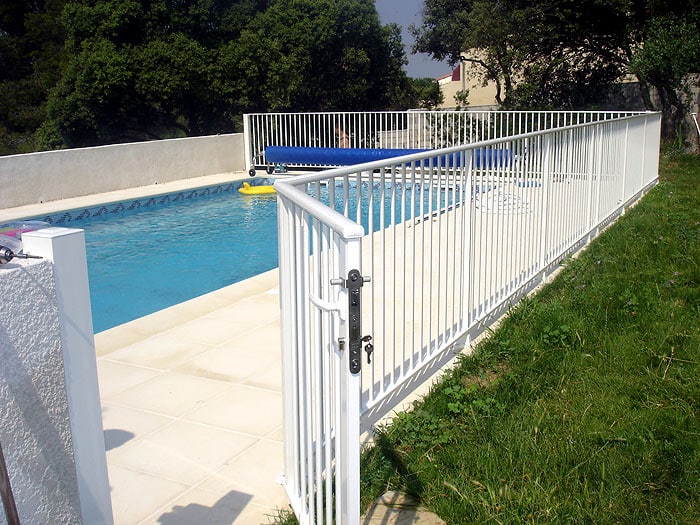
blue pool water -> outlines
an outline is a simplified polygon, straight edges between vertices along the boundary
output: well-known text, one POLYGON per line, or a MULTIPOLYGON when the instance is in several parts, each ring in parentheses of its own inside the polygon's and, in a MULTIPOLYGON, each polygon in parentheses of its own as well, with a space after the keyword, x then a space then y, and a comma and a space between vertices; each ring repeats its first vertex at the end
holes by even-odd
MULTIPOLYGON (((125 203, 65 214, 52 222, 57 225, 84 229, 90 288, 94 331, 99 332, 278 267, 277 228, 277 204, 275 196, 242 196, 233 188, 228 191, 203 191, 198 198, 190 198, 195 193, 169 198, 149 198, 143 204, 125 203), (61 222, 70 215, 70 222, 61 222)), ((428 208, 429 193, 417 185, 412 188, 395 187, 394 212, 393 221, 398 222, 413 213, 417 215, 428 208)), ((442 192, 431 192, 433 209, 451 199, 442 192)), ((365 200, 361 209, 361 221, 367 229, 369 208, 365 200)), ((391 201, 387 200, 384 212, 386 225, 392 222, 391 201)), ((376 203, 387 186, 374 184, 373 191, 376 203)), ((342 211, 342 188, 338 188, 335 201, 337 209, 342 211)), ((321 200, 329 203, 329 188, 321 187, 321 200)), ((356 215, 356 199, 350 199, 351 217, 356 215)), ((374 221, 375 229, 379 228, 379 214, 374 221)), ((375 206, 374 213, 381 211, 375 206)))
POLYGON ((264 272, 277 266, 276 198, 242 196, 233 191, 215 197, 168 205, 151 210, 121 216, 96 219, 70 224, 85 229, 86 247, 94 329, 98 332, 264 272))

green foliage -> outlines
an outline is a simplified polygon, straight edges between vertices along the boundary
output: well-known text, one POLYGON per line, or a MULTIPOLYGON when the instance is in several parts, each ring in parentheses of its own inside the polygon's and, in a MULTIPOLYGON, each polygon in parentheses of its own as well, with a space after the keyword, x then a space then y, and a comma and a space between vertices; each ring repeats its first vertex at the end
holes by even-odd
POLYGON ((422 25, 412 28, 416 38, 415 50, 431 54, 438 59, 448 58, 456 64, 462 56, 478 67, 479 79, 496 83, 498 103, 507 108, 537 109, 542 108, 570 109, 587 108, 600 102, 604 87, 630 72, 636 74, 640 82, 647 109, 661 109, 671 124, 663 127, 672 134, 682 120, 684 105, 674 95, 684 77, 697 69, 700 4, 696 1, 648 0, 639 2, 586 0, 553 2, 549 0, 491 2, 487 0, 427 0, 422 25), (662 107, 656 108, 649 91, 652 86, 660 98, 662 107))
POLYGON ((454 63, 458 62, 461 53, 464 49, 463 43, 471 29, 469 15, 473 6, 474 1, 454 0, 427 0, 422 15, 422 23, 420 27, 412 26, 408 28, 416 39, 414 51, 429 53, 438 60, 448 59, 454 63))
POLYGON ((217 52, 233 37, 238 26, 231 23, 233 14, 248 13, 250 18, 256 10, 266 6, 263 2, 225 2, 210 0, 190 4, 163 0, 145 3, 134 0, 102 0, 95 2, 69 0, 62 15, 67 32, 66 50, 69 57, 63 76, 51 93, 48 103, 50 122, 43 128, 54 130, 50 135, 42 134, 43 147, 53 147, 57 131, 66 147, 76 147, 127 141, 207 134, 235 130, 234 110, 227 104, 222 92, 222 75, 217 52))
POLYGON ((683 137, 688 133, 695 133, 695 129, 689 129, 684 120, 692 101, 691 89, 688 83, 688 73, 700 71, 700 13, 697 9, 693 12, 681 15, 663 14, 649 22, 643 44, 634 54, 630 63, 630 71, 643 81, 655 87, 664 116, 664 137, 668 140, 675 140, 683 144, 683 137))
POLYGON ((203 0, 196 2, 169 0, 47 0, 43 2, 7 2, 0 6, 0 63, 6 67, 0 69, 0 154, 4 153, 240 131, 242 112, 277 111, 403 109, 419 104, 436 104, 436 89, 410 83, 402 68, 406 62, 398 25, 382 26, 372 0, 302 0, 294 2, 267 0, 203 0))
POLYGON ((408 80, 408 86, 396 85, 396 95, 391 97, 393 100, 392 109, 404 109, 411 108, 434 109, 440 105, 444 100, 444 96, 437 81, 431 78, 412 78, 408 80), (405 91, 401 92, 402 87, 405 91))
POLYGON ((253 107, 275 111, 353 110, 383 109, 391 105, 393 88, 408 82, 401 68, 405 61, 395 26, 382 27, 373 2, 366 0, 303 0, 294 3, 276 2, 266 11, 258 15, 243 33, 237 47, 230 45, 228 62, 231 76, 246 78, 246 85, 241 85, 238 93, 253 103, 253 107))
POLYGON ((572 348, 574 344, 574 337, 571 328, 566 324, 562 324, 554 328, 547 324, 543 329, 541 334, 543 346, 547 347, 566 349, 572 348))
POLYGON ((61 72, 64 29, 60 21, 64 0, 48 0, 37 2, 6 0, 0 6, 0 154, 20 153, 33 151, 36 147, 33 134, 46 118, 45 102, 49 91, 57 81, 61 72))
POLYGON ((468 102, 469 92, 468 88, 463 90, 458 90, 454 97, 456 104, 456 108, 459 110, 468 107, 468 102))
POLYGON ((677 154, 662 160, 662 182, 576 259, 569 261, 561 275, 536 296, 519 304, 471 357, 464 358, 415 408, 380 431, 376 446, 363 456, 363 496, 367 502, 389 488, 408 491, 448 523, 480 522, 517 523, 694 523, 700 511, 700 268, 700 159, 677 154))
POLYGON ((700 34, 698 30, 698 22, 684 18, 678 19, 670 16, 655 19, 650 22, 643 47, 635 54, 631 62, 631 71, 641 77, 654 82, 668 81, 674 88, 682 88, 685 75, 689 72, 700 68, 700 34))

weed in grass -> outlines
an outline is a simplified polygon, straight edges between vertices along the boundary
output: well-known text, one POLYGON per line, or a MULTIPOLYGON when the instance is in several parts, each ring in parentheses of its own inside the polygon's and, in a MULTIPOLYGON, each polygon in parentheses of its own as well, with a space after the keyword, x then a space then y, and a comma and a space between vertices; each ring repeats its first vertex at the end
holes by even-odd
POLYGON ((298 521, 295 515, 292 511, 288 510, 284 510, 278 509, 274 515, 268 516, 272 523, 276 525, 298 525, 298 521))
POLYGON ((561 324, 560 326, 554 327, 548 325, 543 328, 541 335, 542 341, 544 345, 551 347, 565 349, 572 348, 574 344, 574 336, 571 328, 566 324, 561 324))
MULTIPOLYGON (((448 444, 453 440, 453 425, 451 420, 441 417, 437 414, 417 408, 411 411, 398 414, 395 419, 396 429, 401 429, 401 442, 405 444, 410 444, 410 449, 420 449, 424 450, 436 446, 448 444)), ((397 431, 391 435, 393 436, 397 435, 397 431)))

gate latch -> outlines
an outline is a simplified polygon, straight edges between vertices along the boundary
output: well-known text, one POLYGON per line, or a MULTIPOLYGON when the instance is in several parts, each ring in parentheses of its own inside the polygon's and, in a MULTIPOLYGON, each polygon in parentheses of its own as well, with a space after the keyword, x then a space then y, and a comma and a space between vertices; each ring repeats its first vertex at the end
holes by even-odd
MULTIPOLYGON (((346 345, 349 349, 349 369, 352 374, 358 374, 361 370, 361 359, 362 344, 370 339, 363 340, 361 333, 361 289, 364 283, 370 281, 370 277, 363 277, 359 271, 354 269, 349 271, 347 280, 341 283, 348 289, 348 306, 349 340, 346 345)), ((341 284, 340 280, 333 279, 332 284, 341 284)))

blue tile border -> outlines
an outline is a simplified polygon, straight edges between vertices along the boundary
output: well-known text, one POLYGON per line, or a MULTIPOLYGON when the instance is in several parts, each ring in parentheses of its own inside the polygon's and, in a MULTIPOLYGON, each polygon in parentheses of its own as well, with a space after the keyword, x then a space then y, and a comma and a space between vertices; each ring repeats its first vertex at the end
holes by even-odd
POLYGON ((35 216, 23 220, 36 220, 46 222, 55 226, 67 226, 72 222, 109 215, 130 213, 142 209, 147 209, 151 210, 167 204, 207 197, 237 191, 246 182, 253 186, 274 184, 274 178, 256 178, 234 181, 232 182, 157 195, 147 196, 126 201, 101 204, 90 207, 67 210, 51 214, 35 216))

